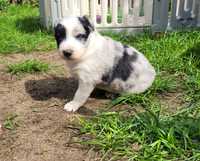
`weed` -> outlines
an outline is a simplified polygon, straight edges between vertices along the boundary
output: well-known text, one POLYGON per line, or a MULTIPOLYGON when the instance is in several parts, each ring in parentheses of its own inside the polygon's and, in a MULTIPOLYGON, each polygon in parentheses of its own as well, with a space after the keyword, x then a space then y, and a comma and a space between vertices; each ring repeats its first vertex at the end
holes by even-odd
POLYGON ((10 130, 14 130, 18 125, 16 121, 15 122, 15 118, 18 116, 16 115, 12 115, 10 116, 4 121, 3 126, 4 128, 10 130))
POLYGON ((4 10, 8 7, 9 3, 7 0, 0 0, 0 11, 3 10, 4 10))
MULTIPOLYGON (((137 113, 134 115, 129 116, 125 116, 121 113, 114 112, 110 113, 105 112, 100 114, 89 120, 82 119, 81 122, 82 127, 80 132, 83 134, 90 134, 91 138, 88 140, 84 140, 83 144, 94 146, 104 154, 108 154, 107 158, 113 156, 119 158, 123 156, 127 157, 130 160, 174 160, 178 159, 181 160, 185 160, 192 157, 194 161, 200 159, 200 139, 200 108, 197 108, 195 113, 180 114, 172 116, 168 116, 160 115, 159 111, 147 110, 142 113, 137 113)), ((145 105, 149 105, 145 109, 150 107, 152 109, 159 109, 159 104, 155 103, 147 104, 142 101, 145 105)))
POLYGON ((41 72, 47 72, 50 68, 49 64, 39 61, 35 59, 31 59, 33 60, 27 60, 19 63, 13 64, 8 65, 8 72, 12 74, 28 73, 41 72))

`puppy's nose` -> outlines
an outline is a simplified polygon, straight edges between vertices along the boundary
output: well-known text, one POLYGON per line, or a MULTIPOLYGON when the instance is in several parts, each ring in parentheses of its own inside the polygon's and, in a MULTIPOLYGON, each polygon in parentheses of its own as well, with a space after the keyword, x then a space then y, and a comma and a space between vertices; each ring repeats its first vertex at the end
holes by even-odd
POLYGON ((65 50, 67 51, 63 51, 63 55, 67 58, 68 58, 72 55, 73 51, 71 50, 65 50))

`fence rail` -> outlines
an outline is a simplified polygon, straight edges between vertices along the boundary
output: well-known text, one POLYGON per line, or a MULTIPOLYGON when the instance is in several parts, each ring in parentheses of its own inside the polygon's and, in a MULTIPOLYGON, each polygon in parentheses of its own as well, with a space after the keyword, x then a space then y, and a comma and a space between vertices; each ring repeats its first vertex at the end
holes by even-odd
POLYGON ((155 31, 164 31, 168 29, 180 29, 188 27, 200 27, 200 0, 40 0, 40 12, 42 23, 47 27, 53 26, 62 18, 68 16, 73 15, 77 16, 86 15, 90 16, 93 23, 98 29, 125 29, 130 29, 150 27, 155 31))

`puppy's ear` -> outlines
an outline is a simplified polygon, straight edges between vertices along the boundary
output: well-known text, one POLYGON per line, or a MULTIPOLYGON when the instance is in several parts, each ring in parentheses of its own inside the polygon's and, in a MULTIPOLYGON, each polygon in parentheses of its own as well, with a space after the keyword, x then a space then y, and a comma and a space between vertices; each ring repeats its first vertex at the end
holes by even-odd
POLYGON ((66 32, 65 28, 62 24, 58 23, 55 27, 54 25, 54 35, 57 42, 57 46, 59 46, 59 45, 66 37, 66 32))
POLYGON ((54 25, 54 33, 57 34, 58 34, 62 36, 66 36, 66 33, 65 28, 62 24, 58 23, 55 27, 54 25))
POLYGON ((61 28, 61 24, 57 23, 59 24, 54 25, 54 26, 53 30, 54 28, 54 32, 60 29, 58 28, 61 28))
POLYGON ((90 32, 93 31, 94 31, 94 27, 87 16, 82 16, 84 17, 80 17, 78 18, 80 22, 83 26, 85 30, 90 32))
POLYGON ((54 32, 59 28, 60 24, 61 23, 55 23, 53 27, 54 31, 54 32))

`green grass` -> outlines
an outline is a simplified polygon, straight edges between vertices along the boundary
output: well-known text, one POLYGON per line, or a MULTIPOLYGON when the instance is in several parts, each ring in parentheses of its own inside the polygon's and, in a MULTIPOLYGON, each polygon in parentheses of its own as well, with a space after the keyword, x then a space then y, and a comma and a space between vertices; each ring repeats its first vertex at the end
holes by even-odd
POLYGON ((23 53, 27 53, 33 51, 46 51, 55 48, 55 42, 53 36, 48 32, 42 28, 39 22, 39 10, 40 9, 25 5, 19 6, 10 5, 5 11, 0 11, 0 43, 1 45, 0 50, 0 54, 23 53))
POLYGON ((50 65, 48 64, 35 59, 30 59, 32 60, 25 60, 25 61, 14 64, 12 64, 8 65, 8 72, 12 74, 30 73, 41 72, 48 72, 46 71, 50 70, 50 65))
MULTIPOLYGON (((138 113, 134 115, 130 116, 123 116, 123 113, 114 112, 112 113, 102 113, 88 121, 83 120, 80 124, 84 127, 81 130, 82 133, 89 133, 94 139, 89 140, 82 143, 88 145, 95 146, 96 149, 101 151, 104 155, 106 154, 108 155, 103 157, 115 159, 122 157, 126 157, 130 160, 200 160, 200 142, 199 138, 200 124, 200 111, 193 113, 192 112, 186 113, 182 113, 178 115, 173 116, 169 116, 159 115, 159 111, 156 113, 152 113, 152 111, 147 111, 143 113, 138 113)), ((158 108, 156 104, 150 104, 151 108, 158 108)))
POLYGON ((9 130, 13 130, 18 126, 19 126, 15 119, 16 119, 17 115, 13 115, 13 114, 9 116, 8 116, 6 120, 4 121, 3 126, 4 128, 9 130))
POLYGON ((147 34, 135 37, 127 34, 106 33, 104 34, 124 43, 134 46, 145 54, 156 69, 157 73, 157 77, 153 85, 149 90, 142 94, 132 95, 122 95, 110 103, 107 109, 98 112, 97 116, 88 119, 84 118, 80 119, 80 131, 84 139, 81 143, 101 151, 104 160, 115 159, 145 161, 166 160, 186 160, 195 161, 200 160, 200 74, 200 63, 199 59, 200 47, 200 31, 195 31, 176 32, 165 34, 158 37, 147 34), (163 104, 165 100, 165 95, 170 94, 176 94, 176 92, 181 93, 182 99, 182 103, 176 105, 179 111, 169 109, 167 113, 166 111, 169 107, 163 104), (129 108, 116 112, 114 107, 126 104, 129 108), (159 99, 161 95, 164 99, 159 99))

